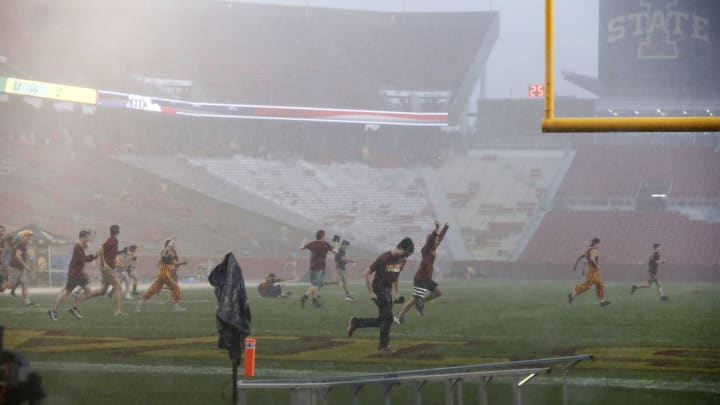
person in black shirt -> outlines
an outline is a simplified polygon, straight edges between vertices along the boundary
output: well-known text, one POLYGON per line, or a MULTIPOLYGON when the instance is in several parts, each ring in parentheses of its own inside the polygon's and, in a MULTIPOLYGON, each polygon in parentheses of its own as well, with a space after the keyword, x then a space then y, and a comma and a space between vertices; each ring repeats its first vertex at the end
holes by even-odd
POLYGON ((658 278, 658 274, 659 264, 665 263, 665 260, 661 260, 660 255, 661 247, 661 243, 653 243, 653 253, 650 255, 648 263, 649 267, 648 272, 648 282, 644 284, 633 285, 631 289, 631 295, 634 294, 637 289, 644 288, 649 288, 654 282, 656 285, 658 294, 660 295, 660 300, 665 301, 669 299, 664 293, 658 278))
POLYGON ((412 239, 406 237, 393 249, 382 254, 365 270, 364 275, 370 298, 378 308, 378 316, 374 318, 361 318, 351 317, 347 329, 348 337, 352 337, 356 329, 361 328, 380 327, 378 350, 381 353, 392 353, 396 352, 389 346, 390 336, 390 331, 393 321, 392 307, 393 303, 392 292, 398 293, 398 285, 399 275, 406 263, 407 258, 414 252, 414 245, 412 239))
POLYGON ((341 284, 345 293, 345 299, 349 301, 354 301, 354 297, 350 293, 345 275, 346 269, 346 265, 356 263, 352 260, 345 257, 350 244, 348 240, 343 240, 338 251, 334 257, 336 265, 337 279, 335 280, 325 282, 324 285, 334 285, 341 284))

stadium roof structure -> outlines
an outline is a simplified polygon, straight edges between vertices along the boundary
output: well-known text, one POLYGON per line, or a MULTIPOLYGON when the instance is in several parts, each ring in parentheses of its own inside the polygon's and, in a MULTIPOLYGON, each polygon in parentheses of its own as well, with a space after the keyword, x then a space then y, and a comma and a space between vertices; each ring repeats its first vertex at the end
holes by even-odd
POLYGON ((184 89, 180 97, 185 100, 287 106, 428 112, 450 112, 451 116, 462 114, 472 94, 483 94, 485 64, 498 35, 499 16, 497 12, 410 12, 354 10, 211 1, 142 2, 138 1, 78 3, 70 1, 6 0, 0 22, 0 51, 13 71, 5 73, 43 81, 162 97, 177 96, 175 83, 184 89))

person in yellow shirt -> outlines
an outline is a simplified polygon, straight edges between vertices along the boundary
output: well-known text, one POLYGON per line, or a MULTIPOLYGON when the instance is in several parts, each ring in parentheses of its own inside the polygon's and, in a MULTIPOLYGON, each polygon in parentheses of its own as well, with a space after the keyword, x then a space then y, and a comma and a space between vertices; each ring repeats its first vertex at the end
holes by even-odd
POLYGON ((573 291, 568 294, 568 303, 571 304, 575 300, 576 296, 588 290, 591 286, 595 285, 596 294, 600 301, 600 306, 605 307, 611 303, 605 299, 605 285, 603 280, 600 275, 599 266, 599 252, 600 238, 593 238, 590 245, 586 251, 578 257, 572 271, 575 272, 580 261, 585 260, 586 267, 583 271, 585 274, 586 279, 583 283, 576 285, 573 291))

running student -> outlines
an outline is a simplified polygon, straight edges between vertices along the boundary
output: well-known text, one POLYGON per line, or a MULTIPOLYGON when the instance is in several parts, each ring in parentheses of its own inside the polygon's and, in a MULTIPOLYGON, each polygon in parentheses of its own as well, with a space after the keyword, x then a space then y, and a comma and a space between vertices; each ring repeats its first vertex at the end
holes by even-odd
POLYGON ((171 300, 175 311, 181 312, 187 309, 181 305, 182 296, 179 284, 173 274, 177 267, 185 263, 179 263, 177 252, 175 249, 174 238, 165 240, 159 263, 159 272, 156 279, 138 302, 136 308, 136 312, 141 312, 142 304, 151 297, 159 292, 165 285, 169 287, 171 291, 171 300))
MULTIPOLYGON (((134 273, 135 266, 137 259, 136 250, 137 252, 137 246, 133 244, 124 248, 118 255, 116 261, 116 271, 120 282, 125 284, 125 299, 131 300, 135 296, 140 294, 137 291, 137 278, 134 273), (132 293, 130 288, 131 280, 132 282, 132 293)), ((111 296, 114 292, 114 289, 107 293, 111 296)))
POLYGON ((14 291, 20 285, 25 306, 28 307, 34 305, 30 298, 28 286, 29 284, 29 277, 28 275, 31 270, 28 253, 28 246, 33 236, 33 230, 23 230, 17 233, 17 240, 11 248, 12 255, 10 259, 8 274, 7 288, 11 289, 11 295, 15 296, 14 291))
POLYGON ((364 275, 370 298, 378 308, 378 316, 374 318, 361 318, 351 317, 347 329, 348 337, 352 337, 357 328, 379 327, 379 335, 378 352, 387 354, 396 352, 389 346, 390 336, 390 331, 393 321, 392 307, 393 303, 392 292, 398 293, 398 282, 400 273, 403 269, 409 256, 413 253, 414 249, 413 241, 406 237, 393 249, 382 254, 365 270, 364 275))
POLYGON ((346 269, 346 265, 355 263, 356 262, 345 257, 350 244, 348 240, 343 240, 337 252, 334 257, 336 265, 337 279, 329 282, 325 282, 326 285, 332 285, 341 284, 345 294, 345 299, 349 301, 354 301, 354 297, 350 294, 347 283, 347 280, 345 276, 346 269))
POLYGON ((0 225, 0 294, 5 290, 5 281, 8 277, 7 265, 9 264, 10 254, 9 250, 11 243, 11 237, 6 242, 6 235, 5 237, 6 230, 4 226, 0 225), (7 249, 7 254, 5 253, 7 249), (9 263, 4 263, 7 261, 9 263), (7 257, 7 260, 4 258, 7 257))
POLYGON ((76 319, 83 319, 78 306, 92 293, 89 283, 89 278, 84 269, 85 264, 94 260, 97 256, 87 253, 88 244, 92 236, 90 232, 86 230, 82 230, 79 234, 78 241, 74 246, 71 260, 68 266, 68 275, 66 284, 59 294, 53 307, 48 311, 48 315, 53 321, 58 319, 57 311, 59 307, 77 286, 85 291, 69 310, 69 311, 76 319))
POLYGON ((585 274, 586 278, 585 282, 577 285, 572 292, 568 294, 568 303, 572 304, 577 295, 586 291, 595 284, 596 294, 600 301, 600 306, 603 307, 611 303, 605 299, 605 293, 604 282, 600 276, 599 267, 599 255, 598 251, 600 242, 600 238, 594 238, 586 251, 578 257, 572 271, 576 271, 577 265, 581 260, 585 260, 586 264, 586 269, 582 270, 585 274))
POLYGON ((101 288, 97 291, 93 292, 88 298, 93 298, 104 295, 111 286, 115 289, 112 296, 114 303, 114 316, 126 316, 127 314, 122 311, 121 288, 117 274, 115 270, 116 264, 116 258, 118 254, 118 241, 117 236, 119 235, 120 229, 118 225, 111 225, 109 238, 103 243, 102 247, 98 250, 97 255, 100 259, 101 275, 101 288))
POLYGON ((662 287, 658 277, 658 273, 659 265, 666 262, 665 260, 661 260, 660 254, 661 248, 661 243, 653 243, 653 253, 649 256, 648 282, 644 284, 633 285, 631 289, 631 295, 634 294, 637 289, 644 288, 649 288, 655 282, 657 289, 661 301, 665 301, 669 299, 668 297, 664 295, 662 287))
POLYGON ((405 314, 409 311, 411 307, 415 306, 417 313, 422 317, 424 314, 424 304, 440 297, 442 293, 437 283, 432 279, 436 254, 437 249, 444 237, 449 227, 446 222, 440 231, 439 221, 435 221, 433 231, 427 237, 426 242, 421 251, 422 259, 413 281, 414 287, 412 291, 412 299, 408 301, 394 319, 397 324, 403 324, 405 314))
POLYGON ((309 297, 312 298, 312 306, 317 309, 321 306, 318 300, 319 289, 324 283, 324 278, 326 265, 326 261, 328 252, 336 252, 335 247, 324 240, 325 234, 325 230, 318 230, 316 233, 316 240, 310 242, 302 246, 301 251, 306 249, 310 251, 310 286, 300 300, 301 307, 304 308, 309 297))

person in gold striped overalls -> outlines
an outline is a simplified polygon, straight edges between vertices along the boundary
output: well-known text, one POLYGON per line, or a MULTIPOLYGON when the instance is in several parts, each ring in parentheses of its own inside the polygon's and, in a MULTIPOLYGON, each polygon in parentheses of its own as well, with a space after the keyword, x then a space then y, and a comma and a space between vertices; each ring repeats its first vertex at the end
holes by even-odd
POLYGON ((577 295, 587 291, 593 285, 595 285, 596 294, 600 300, 600 306, 603 307, 611 303, 605 299, 605 285, 600 275, 599 268, 599 256, 598 251, 600 242, 600 238, 594 238, 586 251, 578 257, 572 271, 575 272, 578 264, 583 259, 586 263, 586 267, 583 271, 585 275, 586 279, 583 283, 576 285, 573 291, 568 294, 568 303, 572 304, 577 295))
POLYGON ((136 311, 141 312, 142 304, 161 290, 163 286, 168 286, 171 291, 171 302, 173 303, 175 311, 184 311, 186 310, 180 303, 182 299, 180 288, 173 274, 178 265, 179 266, 177 253, 175 249, 174 238, 165 240, 164 247, 161 253, 161 257, 159 263, 159 273, 156 279, 137 303, 136 311))

